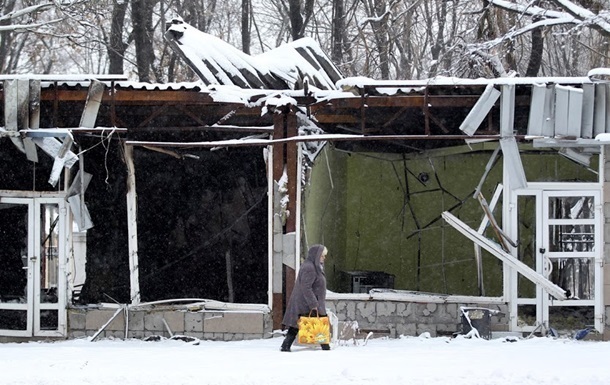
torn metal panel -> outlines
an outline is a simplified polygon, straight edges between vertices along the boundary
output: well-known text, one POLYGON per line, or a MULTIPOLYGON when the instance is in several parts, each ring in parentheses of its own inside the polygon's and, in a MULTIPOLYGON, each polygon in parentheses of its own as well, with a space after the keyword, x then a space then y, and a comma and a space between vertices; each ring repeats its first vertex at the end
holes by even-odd
POLYGON ((505 159, 504 166, 510 181, 510 188, 513 189, 527 188, 527 182, 521 159, 519 153, 519 149, 515 138, 511 137, 501 138, 500 143, 502 148, 502 152, 505 159))
POLYGON ((92 80, 89 89, 83 113, 81 117, 80 127, 86 127, 91 128, 95 127, 95 124, 105 88, 104 84, 96 80, 92 80))
POLYGON ((587 139, 593 138, 593 122, 594 118, 595 96, 595 84, 583 84, 582 114, 581 115, 581 137, 587 139))
POLYGON ((47 154, 55 159, 51 174, 49 178, 49 182, 52 186, 56 185, 64 167, 71 168, 79 158, 73 152, 67 151, 63 157, 59 157, 63 143, 55 138, 45 137, 43 138, 33 138, 32 140, 47 154))
POLYGON ((93 224, 87 208, 84 201, 84 194, 92 178, 92 174, 84 172, 82 174, 79 170, 67 192, 67 199, 69 203, 76 222, 80 231, 83 231, 93 227, 93 224), (83 179, 80 175, 84 175, 83 179))
POLYGON ((514 257, 510 254, 504 251, 494 242, 481 235, 476 231, 471 228, 449 212, 446 211, 441 214, 444 220, 454 228, 508 265, 516 270, 525 277, 548 292, 552 296, 559 300, 563 300, 567 299, 565 290, 564 290, 514 257))
MULTIPOLYGON (((32 139, 43 151, 53 158, 57 157, 63 144, 62 142, 55 138, 49 137, 37 137, 32 139)), ((64 157, 65 161, 64 160, 65 167, 71 168, 76 162, 79 158, 71 151, 67 151, 64 157)))
POLYGON ((568 136, 573 137, 582 137, 582 129, 581 124, 582 120, 583 98, 583 90, 571 87, 570 86, 569 93, 569 103, 568 126, 568 136))
POLYGON ((554 112, 555 108, 554 99, 554 87, 544 84, 534 84, 532 88, 528 126, 528 135, 550 137, 554 136, 554 112))
POLYGON ((282 240, 282 246, 283 264, 288 266, 293 269, 297 270, 296 261, 296 255, 295 244, 296 236, 295 232, 290 232, 292 233, 282 234, 281 238, 282 240))
POLYGON ((80 231, 86 231, 94 226, 89 213, 87 207, 79 194, 67 198, 69 204, 76 223, 80 231))
MULTIPOLYGON (((5 129, 10 132, 18 132, 19 128, 19 124, 18 119, 19 119, 18 108, 18 95, 19 89, 17 80, 6 80, 3 87, 4 101, 4 107, 5 129)), ((14 145, 21 151, 25 153, 25 149, 22 140, 19 136, 9 136, 14 145)))
POLYGON ((17 101, 18 129, 25 129, 29 128, 29 103, 30 99, 29 94, 30 89, 29 80, 25 79, 17 79, 17 101))
POLYGON ((27 159, 32 162, 38 162, 37 148, 35 144, 32 139, 33 138, 27 137, 25 137, 22 139, 27 159))
POLYGON ((41 89, 41 85, 40 80, 33 79, 29 81, 29 128, 36 129, 40 127, 40 109, 41 89))
POLYGON ((57 157, 62 158, 64 157, 66 153, 70 150, 71 147, 74 142, 72 135, 70 133, 66 136, 65 136, 62 144, 58 152, 57 157))
POLYGON ((513 136, 514 126, 515 98, 515 84, 502 85, 501 97, 500 118, 500 129, 502 137, 513 136))
POLYGON ((555 87, 555 106, 556 104, 554 135, 555 136, 565 137, 568 136, 568 126, 569 104, 569 92, 567 87, 560 87, 555 87))
POLYGON ((556 85, 555 88, 555 136, 564 137, 570 137, 579 138, 581 135, 581 124, 582 112, 583 90, 572 87, 556 85))
MULTIPOLYGON (((29 126, 24 129, 38 129, 40 125, 40 101, 41 91, 40 80, 30 80, 29 85, 29 126)), ((33 162, 38 162, 37 147, 30 137, 22 135, 22 137, 27 159, 33 162)))
POLYGON ((594 137, 602 133, 606 133, 606 122, 608 113, 607 108, 607 94, 608 86, 605 84, 595 84, 595 99, 594 106, 593 129, 593 133, 594 137))
POLYGON ((459 129, 468 135, 472 136, 476 131, 491 109, 495 104, 501 94, 501 92, 495 88, 493 84, 488 84, 482 94, 460 126, 459 129))
POLYGON ((563 156, 569 159, 586 167, 590 167, 590 161, 592 154, 583 152, 582 148, 563 147, 559 149, 558 153, 563 156))

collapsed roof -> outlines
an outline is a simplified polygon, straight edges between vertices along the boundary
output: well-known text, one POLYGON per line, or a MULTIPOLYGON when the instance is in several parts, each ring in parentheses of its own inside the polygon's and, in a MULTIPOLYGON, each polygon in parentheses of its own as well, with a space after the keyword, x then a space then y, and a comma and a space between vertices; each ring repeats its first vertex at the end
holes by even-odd
POLYGON ((165 36, 172 47, 188 64, 206 85, 234 85, 242 88, 288 90, 303 89, 311 86, 326 90, 336 89, 336 82, 342 79, 342 75, 316 42, 310 38, 303 38, 259 55, 251 56, 214 36, 204 33, 189 25, 178 17, 171 21, 165 36))

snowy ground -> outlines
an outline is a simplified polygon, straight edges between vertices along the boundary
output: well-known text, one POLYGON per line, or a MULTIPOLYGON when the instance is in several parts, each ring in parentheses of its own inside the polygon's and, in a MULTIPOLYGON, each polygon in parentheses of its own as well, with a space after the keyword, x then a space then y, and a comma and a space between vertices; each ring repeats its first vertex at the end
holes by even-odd
POLYGON ((45 343, 0 344, 0 385, 56 385, 110 384, 114 385, 249 384, 280 385, 297 384, 373 384, 377 385, 390 384, 445 385, 538 384, 610 384, 610 342, 577 341, 568 339, 536 338, 508 342, 504 339, 484 340, 477 339, 404 337, 400 339, 370 339, 366 345, 343 344, 336 346, 330 351, 295 346, 290 353, 279 352, 280 338, 235 342, 218 342, 202 341, 197 345, 171 340, 156 342, 109 340, 94 341, 80 340, 45 343))

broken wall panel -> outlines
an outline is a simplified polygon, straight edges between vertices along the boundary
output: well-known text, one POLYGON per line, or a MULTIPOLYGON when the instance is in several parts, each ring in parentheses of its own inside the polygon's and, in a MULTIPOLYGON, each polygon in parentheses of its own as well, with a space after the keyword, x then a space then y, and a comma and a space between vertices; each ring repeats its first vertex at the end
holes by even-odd
POLYGON ((595 97, 594 110, 593 131, 593 135, 596 136, 602 133, 606 133, 606 123, 608 112, 607 103, 608 91, 607 93, 608 87, 606 84, 595 84, 595 97))
POLYGON ((169 298, 203 298, 244 303, 268 303, 268 278, 267 171, 260 148, 235 148, 219 151, 192 149, 188 151, 189 157, 179 158, 135 146, 134 159, 138 205, 138 250, 140 293, 143 302, 169 298))
POLYGON ((115 139, 107 141, 104 146, 99 146, 99 139, 94 137, 81 137, 78 142, 83 148, 88 150, 85 156, 84 171, 92 175, 85 196, 88 211, 95 226, 87 230, 86 237, 87 260, 86 267, 86 279, 78 299, 79 303, 119 302, 128 304, 130 289, 129 279, 128 252, 127 215, 125 194, 126 190, 126 169, 122 156, 122 151, 120 141, 115 139))
POLYGON ((583 91, 574 87, 561 86, 557 85, 555 88, 555 136, 562 137, 569 137, 580 138, 581 133, 582 101, 583 97, 582 95, 583 91))
POLYGON ((469 135, 473 135, 479 127, 497 101, 501 94, 501 92, 494 87, 493 84, 489 84, 485 89, 483 93, 478 100, 460 126, 460 130, 469 135))
POLYGON ((581 122, 581 137, 587 139, 593 138, 594 107, 595 107, 595 84, 583 84, 583 88, 581 122))

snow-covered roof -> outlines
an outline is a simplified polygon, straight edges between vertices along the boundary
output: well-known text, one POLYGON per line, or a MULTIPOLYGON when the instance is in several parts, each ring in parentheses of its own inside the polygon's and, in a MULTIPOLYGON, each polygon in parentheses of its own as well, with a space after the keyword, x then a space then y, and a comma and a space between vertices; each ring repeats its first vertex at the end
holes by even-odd
POLYGON ((343 78, 339 71, 316 42, 310 38, 304 38, 252 57, 218 38, 200 31, 178 19, 173 19, 165 35, 172 47, 192 68, 206 85, 234 85, 241 88, 291 90, 312 87, 327 90, 337 89, 335 83, 343 78))

